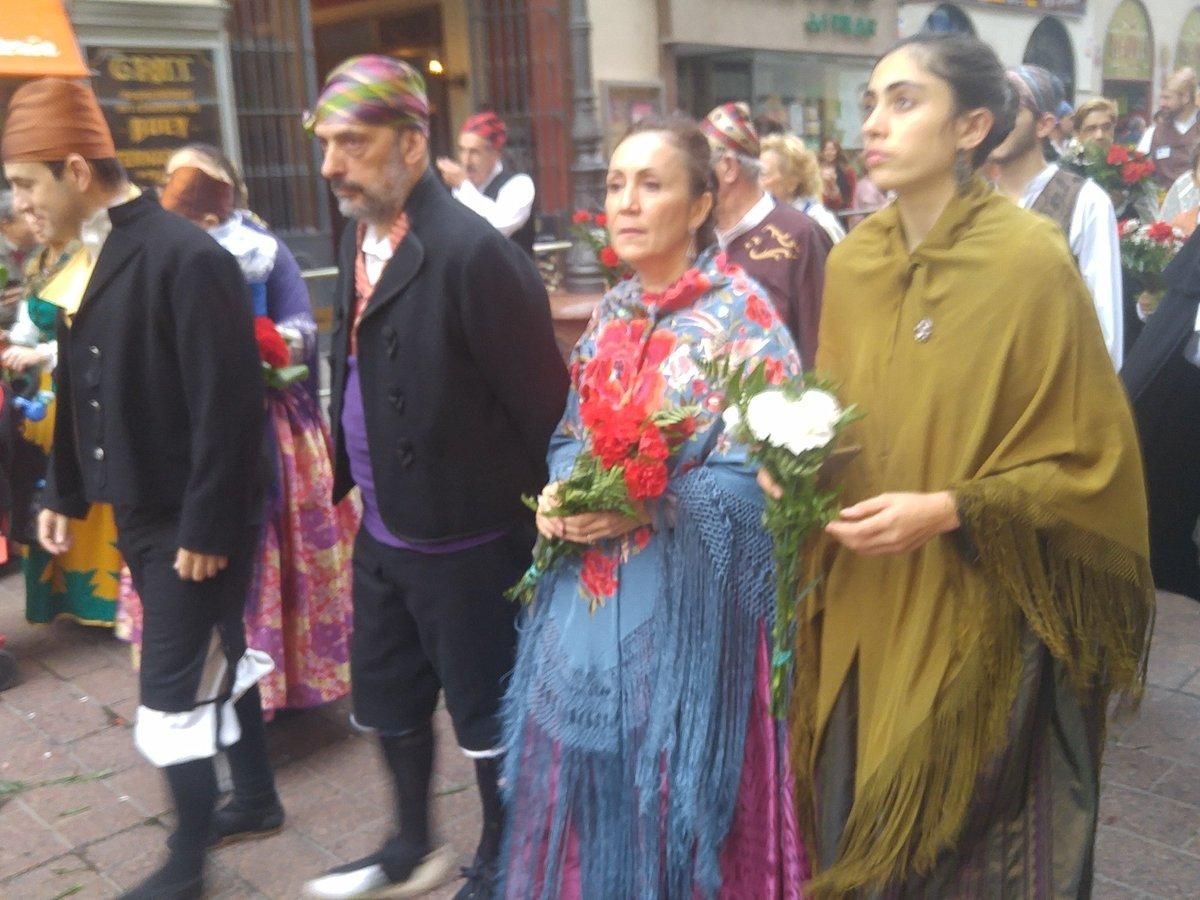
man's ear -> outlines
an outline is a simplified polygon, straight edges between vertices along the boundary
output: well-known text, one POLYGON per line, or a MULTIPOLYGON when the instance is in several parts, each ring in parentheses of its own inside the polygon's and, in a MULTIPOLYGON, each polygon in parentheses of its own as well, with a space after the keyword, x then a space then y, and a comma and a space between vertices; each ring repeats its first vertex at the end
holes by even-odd
POLYGON ((401 155, 407 166, 416 167, 429 158, 429 139, 423 132, 415 128, 405 129, 401 136, 401 155))
POLYGON ((69 181, 82 193, 87 191, 92 183, 94 175, 92 168, 84 158, 78 154, 73 153, 68 155, 64 161, 62 180, 69 181))
POLYGON ((1043 113, 1038 118, 1035 124, 1035 133, 1039 139, 1045 139, 1051 135, 1057 122, 1056 116, 1051 113, 1043 113))

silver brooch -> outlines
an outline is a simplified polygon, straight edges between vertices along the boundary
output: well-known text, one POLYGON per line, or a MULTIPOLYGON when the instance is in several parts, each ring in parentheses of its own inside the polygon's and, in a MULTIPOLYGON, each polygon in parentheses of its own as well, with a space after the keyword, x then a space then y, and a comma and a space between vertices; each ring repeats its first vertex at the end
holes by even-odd
POLYGON ((930 340, 933 332, 933 323, 931 319, 927 318, 923 318, 914 325, 913 333, 915 340, 920 343, 924 343, 930 340))

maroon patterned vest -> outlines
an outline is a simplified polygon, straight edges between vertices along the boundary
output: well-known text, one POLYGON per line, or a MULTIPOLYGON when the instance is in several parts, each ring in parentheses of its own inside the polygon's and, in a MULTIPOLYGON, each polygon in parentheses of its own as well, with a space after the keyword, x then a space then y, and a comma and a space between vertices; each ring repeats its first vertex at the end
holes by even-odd
POLYGON ((1173 121, 1167 120, 1155 124, 1149 156, 1156 166, 1155 179, 1163 189, 1168 189, 1178 177, 1191 169, 1191 155, 1193 150, 1200 141, 1200 116, 1187 131, 1180 133, 1173 121), (1166 153, 1161 158, 1159 153, 1166 153))

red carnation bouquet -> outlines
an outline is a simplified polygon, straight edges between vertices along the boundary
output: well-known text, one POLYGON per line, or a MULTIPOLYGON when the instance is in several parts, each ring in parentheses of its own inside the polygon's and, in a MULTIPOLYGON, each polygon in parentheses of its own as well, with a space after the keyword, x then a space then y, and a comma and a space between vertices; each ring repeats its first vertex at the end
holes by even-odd
MULTIPOLYGON (((671 456, 695 433, 701 409, 699 405, 672 405, 667 401, 666 380, 661 368, 676 346, 676 337, 669 330, 654 330, 651 318, 639 317, 631 320, 615 319, 606 323, 596 336, 595 355, 572 370, 579 400, 579 418, 586 440, 569 476, 558 484, 552 516, 569 516, 598 512, 616 512, 639 519, 646 503, 661 498, 669 485, 671 456)), ((534 548, 532 565, 506 596, 525 603, 533 601, 539 581, 561 558, 586 553, 588 545, 539 536, 534 548)), ((658 316, 687 307, 712 286, 706 276, 693 268, 662 294, 644 294, 643 300, 658 316)), ((616 573, 596 570, 597 554, 585 556, 584 580, 603 579, 616 573)), ((589 608, 593 613, 605 591, 590 591, 589 608)), ((526 505, 537 511, 537 499, 525 497, 526 505)))
POLYGON ((264 378, 269 387, 283 389, 308 378, 310 369, 304 364, 291 365, 291 352, 287 343, 272 320, 265 316, 257 316, 254 323, 256 340, 261 358, 264 378))
POLYGON ((633 272, 619 259, 615 250, 608 241, 607 218, 604 213, 594 213, 580 209, 573 214, 571 230, 577 241, 585 245, 593 255, 606 283, 606 287, 611 288, 620 281, 629 278, 633 272))
POLYGON ((1186 241, 1183 232, 1164 221, 1143 224, 1134 218, 1120 223, 1120 241, 1122 265, 1140 279, 1142 291, 1138 298, 1139 306, 1148 314, 1153 312, 1165 289, 1162 277, 1163 271, 1186 241))
POLYGON ((1114 144, 1106 149, 1096 144, 1082 144, 1074 143, 1059 161, 1061 165, 1094 181, 1113 197, 1118 206, 1124 205, 1124 201, 1143 195, 1149 200, 1148 207, 1157 208, 1157 189, 1152 179, 1155 171, 1155 164, 1146 154, 1119 144, 1114 144))

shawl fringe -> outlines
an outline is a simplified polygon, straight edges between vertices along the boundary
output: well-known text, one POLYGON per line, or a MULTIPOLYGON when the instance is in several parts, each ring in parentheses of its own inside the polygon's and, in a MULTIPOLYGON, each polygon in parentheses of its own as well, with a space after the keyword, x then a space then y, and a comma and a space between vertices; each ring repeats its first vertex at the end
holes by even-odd
MULTIPOLYGON (((558 896, 572 832, 578 840, 583 897, 715 897, 721 887, 720 850, 733 821, 742 769, 761 629, 770 625, 774 602, 770 539, 762 528, 758 488, 746 479, 747 500, 726 487, 704 466, 679 479, 675 486, 677 521, 657 536, 664 546, 653 616, 621 641, 620 665, 606 673, 567 672, 561 658, 563 639, 546 613, 557 582, 578 574, 564 562, 544 583, 522 623, 517 665, 505 699, 505 794, 510 807, 502 863, 506 896, 547 900, 558 896), (610 697, 613 719, 602 729, 590 712, 610 697)), ((635 602, 633 597, 619 595, 612 603, 635 602)))
MULTIPOLYGON (((1154 612, 1154 593, 1147 560, 1130 549, 1063 520, 1049 508, 997 476, 955 487, 959 513, 986 588, 974 597, 976 608, 962 610, 964 654, 958 671, 944 687, 927 721, 857 790, 834 865, 816 875, 806 888, 813 897, 844 896, 859 890, 891 886, 932 870, 939 856, 955 846, 973 801, 978 780, 1008 743, 1008 721, 1022 675, 1021 633, 1026 623, 1064 667, 1081 696, 1099 688, 1104 696, 1116 689, 1135 706, 1144 689, 1154 612)), ((802 625, 797 638, 796 698, 806 698, 807 709, 799 709, 791 734, 798 797, 814 796, 815 698, 820 621, 816 615, 802 625)), ((817 834, 810 809, 800 821, 811 841, 817 834)))

